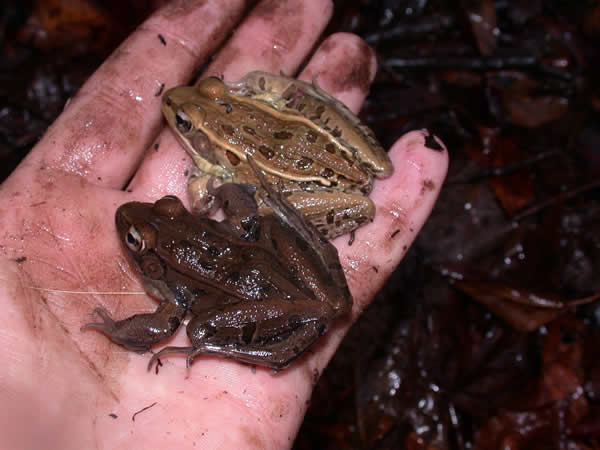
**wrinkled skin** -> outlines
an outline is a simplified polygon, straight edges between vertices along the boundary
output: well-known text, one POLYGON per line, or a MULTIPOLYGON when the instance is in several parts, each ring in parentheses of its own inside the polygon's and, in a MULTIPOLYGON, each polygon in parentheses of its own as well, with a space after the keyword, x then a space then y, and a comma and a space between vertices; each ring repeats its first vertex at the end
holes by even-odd
MULTIPOLYGON (((155 201, 167 193, 186 198, 186 173, 192 163, 168 130, 164 130, 157 94, 160 82, 168 87, 185 83, 227 37, 234 24, 237 30, 213 59, 206 75, 224 75, 226 80, 236 80, 251 69, 294 74, 330 18, 331 5, 322 0, 263 2, 238 24, 244 3, 234 0, 175 2, 148 19, 88 81, 22 164, 1 186, 1 300, 3 369, 0 373, 0 434, 7 448, 245 448, 290 448, 305 412, 314 382, 327 363, 350 324, 350 319, 334 328, 312 350, 281 374, 220 358, 202 357, 187 371, 184 358, 174 356, 165 361, 158 374, 144 370, 149 356, 125 351, 98 333, 80 333, 80 327, 91 319, 90 311, 99 304, 117 318, 155 309, 156 302, 147 295, 104 295, 80 292, 143 291, 140 280, 120 248, 113 220, 116 208, 127 201, 155 201), (134 412, 147 408, 132 420, 134 412), (163 35, 166 47, 156 36, 163 35)), ((447 152, 425 147, 426 131, 406 134, 389 151, 395 170, 392 177, 375 183, 372 197, 378 208, 375 221, 357 231, 355 243, 349 248, 347 235, 335 240, 355 302, 352 316, 355 320, 399 262, 431 210, 447 168, 447 152)), ((306 80, 317 78, 320 86, 358 111, 375 71, 375 57, 361 41, 349 34, 332 35, 318 48, 299 77, 306 80)), ((186 336, 180 331, 168 345, 185 345, 186 336)))

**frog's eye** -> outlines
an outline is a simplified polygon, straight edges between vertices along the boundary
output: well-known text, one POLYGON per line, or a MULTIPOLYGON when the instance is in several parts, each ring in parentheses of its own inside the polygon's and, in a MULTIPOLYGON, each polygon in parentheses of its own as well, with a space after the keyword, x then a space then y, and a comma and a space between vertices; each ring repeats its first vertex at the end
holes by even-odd
POLYGON ((182 133, 189 133, 192 129, 192 123, 189 116, 184 112, 182 110, 178 110, 175 116, 176 126, 178 130, 182 133))
POLYGON ((125 240, 127 247, 131 250, 135 252, 142 252, 145 248, 145 243, 137 229, 132 225, 129 229, 126 235, 125 240))

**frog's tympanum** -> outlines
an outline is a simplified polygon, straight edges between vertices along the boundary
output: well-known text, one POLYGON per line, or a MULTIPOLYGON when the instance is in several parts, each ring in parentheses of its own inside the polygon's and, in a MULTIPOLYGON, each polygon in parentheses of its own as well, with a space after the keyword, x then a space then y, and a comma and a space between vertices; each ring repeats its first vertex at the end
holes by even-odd
MULTIPOLYGON (((151 359, 149 366, 159 357, 167 353, 186 353, 188 365, 200 354, 215 354, 249 363, 280 369, 286 367, 327 330, 334 319, 351 311, 352 300, 336 250, 311 224, 306 222, 282 196, 264 183, 260 198, 274 214, 259 216, 254 196, 256 188, 250 185, 226 184, 214 189, 211 181, 206 187, 223 207, 227 220, 220 222, 188 212, 176 197, 167 196, 153 204, 136 202, 126 203, 117 210, 116 221, 118 232, 125 248, 137 264, 147 292, 161 300, 157 310, 149 314, 138 314, 123 320, 115 321, 101 307, 96 310, 103 322, 86 324, 82 329, 96 329, 106 334, 109 338, 131 350, 146 351, 153 345, 171 336, 188 314, 187 334, 191 342, 191 347, 166 347, 151 359)), ((257 168, 258 182, 265 182, 257 168)))
MULTIPOLYGON (((369 128, 359 122, 358 118, 344 105, 320 89, 317 85, 263 72, 251 72, 235 84, 227 85, 218 78, 211 77, 203 80, 196 86, 182 86, 171 89, 164 94, 162 109, 168 123, 193 159, 195 166, 189 184, 193 211, 206 213, 213 208, 213 198, 206 189, 208 181, 213 175, 222 183, 245 183, 259 185, 255 173, 248 164, 248 156, 252 157, 265 174, 268 183, 276 190, 282 193, 293 206, 328 239, 350 231, 372 220, 375 214, 375 206, 368 196, 372 188, 373 177, 388 177, 393 169, 391 162, 369 128)), ((256 196, 261 216, 266 212, 258 191, 256 196)))

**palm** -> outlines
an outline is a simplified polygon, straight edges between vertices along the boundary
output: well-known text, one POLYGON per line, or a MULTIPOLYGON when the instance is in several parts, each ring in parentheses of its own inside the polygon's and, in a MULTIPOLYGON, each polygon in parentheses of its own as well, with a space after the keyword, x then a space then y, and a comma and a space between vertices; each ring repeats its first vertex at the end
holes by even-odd
MULTIPOLYGON (((119 291, 143 291, 136 274, 119 245, 112 218, 118 205, 130 200, 152 201, 169 192, 185 199, 186 171, 190 161, 168 132, 161 132, 157 79, 168 87, 185 81, 202 58, 211 53, 237 5, 228 8, 217 2, 198 8, 188 4, 181 12, 153 16, 89 81, 26 160, 1 187, 2 231, 0 246, 4 260, 0 291, 5 369, 0 377, 0 398, 8 415, 1 422, 3 439, 19 448, 46 442, 46 447, 67 448, 109 447, 178 448, 201 442, 209 447, 249 445, 264 448, 289 447, 302 417, 313 385, 349 324, 341 322, 302 359, 280 374, 214 357, 201 357, 186 371, 183 358, 168 358, 158 374, 144 370, 150 356, 127 352, 96 332, 79 332, 95 307, 103 306, 116 318, 155 308, 155 301, 146 295, 105 295, 100 293, 119 291), (200 33, 197 28, 211 8, 211 21, 200 33), (165 48, 155 36, 159 32, 168 40, 165 48), (155 406, 138 414, 132 423, 132 414, 151 404, 155 406)), ((396 171, 392 178, 377 184, 373 197, 379 208, 376 221, 358 231, 355 244, 349 248, 343 236, 337 243, 355 301, 355 316, 361 311, 401 257, 430 210, 447 167, 446 153, 424 149, 422 133, 413 133, 395 145, 391 154, 396 171)), ((224 73, 228 81, 256 68, 293 73, 326 23, 330 10, 322 1, 305 2, 306 29, 299 36, 277 37, 277 42, 289 49, 284 58, 274 54, 267 57, 275 26, 290 19, 275 13, 268 23, 258 11, 246 19, 216 58, 209 72, 224 73), (246 42, 256 42, 258 32, 263 37, 234 64, 232 58, 246 42)), ((318 74, 320 84, 357 110, 367 87, 366 79, 354 76, 358 70, 369 76, 374 66, 372 56, 363 44, 346 34, 331 37, 317 52, 301 76, 307 80, 318 74)), ((179 333, 168 343, 185 345, 185 333, 179 333)))

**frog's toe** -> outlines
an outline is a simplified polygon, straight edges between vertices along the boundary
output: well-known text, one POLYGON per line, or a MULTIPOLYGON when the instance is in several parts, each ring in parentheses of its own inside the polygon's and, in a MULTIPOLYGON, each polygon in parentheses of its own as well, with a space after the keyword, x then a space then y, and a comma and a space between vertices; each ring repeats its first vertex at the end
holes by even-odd
POLYGON ((93 312, 93 316, 99 316, 102 322, 91 322, 84 325, 80 328, 80 331, 84 331, 88 329, 95 329, 105 333, 110 333, 111 330, 114 330, 115 323, 105 309, 100 307, 96 307, 93 312))
POLYGON ((186 366, 188 369, 192 365, 194 360, 200 353, 201 352, 195 351, 191 351, 188 355, 186 359, 186 366))
POLYGON ((219 347, 212 345, 208 343, 204 343, 197 347, 189 347, 189 351, 188 355, 186 359, 186 367, 189 368, 193 363, 196 358, 201 355, 211 354, 222 355, 227 356, 227 352, 223 349, 219 349, 219 347))
POLYGON ((162 365, 160 362, 159 356, 158 354, 154 354, 150 360, 147 367, 147 371, 150 372, 155 362, 157 362, 157 365, 162 365))
MULTIPOLYGON (((159 358, 166 354, 175 353, 185 353, 190 354, 194 351, 194 347, 180 347, 170 346, 164 348, 157 353, 153 355, 148 364, 147 370, 150 371, 155 362, 159 360, 159 358)), ((189 365, 186 360, 187 368, 189 365)))

